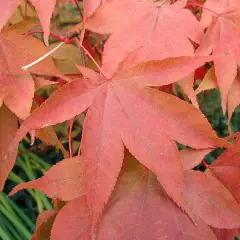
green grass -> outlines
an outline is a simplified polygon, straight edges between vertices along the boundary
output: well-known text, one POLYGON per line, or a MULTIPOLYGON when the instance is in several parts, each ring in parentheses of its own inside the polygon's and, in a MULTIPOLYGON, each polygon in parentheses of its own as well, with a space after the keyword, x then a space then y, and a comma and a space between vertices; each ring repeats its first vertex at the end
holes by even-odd
MULTIPOLYGON (((15 194, 13 197, 9 198, 4 192, 0 194, 0 239, 7 240, 27 240, 31 239, 31 236, 35 229, 35 224, 37 215, 45 210, 52 209, 52 205, 50 201, 44 194, 37 190, 28 189, 15 194)), ((41 158, 32 152, 28 152, 24 145, 20 144, 19 148, 19 152, 25 154, 19 154, 15 166, 13 170, 9 175, 4 191, 8 192, 15 186, 20 183, 28 182, 37 178, 41 176, 50 168, 52 164, 46 162, 41 158)))

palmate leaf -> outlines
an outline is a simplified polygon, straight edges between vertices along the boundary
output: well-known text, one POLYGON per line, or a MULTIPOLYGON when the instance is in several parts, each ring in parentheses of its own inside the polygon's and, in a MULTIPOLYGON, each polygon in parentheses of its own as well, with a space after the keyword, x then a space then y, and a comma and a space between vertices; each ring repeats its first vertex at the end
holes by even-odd
MULTIPOLYGON (((140 47, 139 54, 135 60, 135 63, 143 62, 153 60, 162 60, 169 57, 190 56, 194 56, 194 49, 192 44, 189 40, 199 43, 203 35, 203 30, 195 17, 188 9, 184 9, 186 2, 185 0, 178 1, 174 4, 170 5, 168 3, 161 2, 156 4, 151 1, 145 0, 141 1, 133 0, 124 0, 120 2, 118 0, 114 0, 101 6, 92 17, 87 20, 83 27, 102 34, 112 33, 104 46, 103 65, 104 71, 111 76, 115 73, 119 63, 124 60, 129 53, 140 47), (188 24, 182 24, 186 20, 188 24)), ((79 29, 83 26, 80 24, 79 29)))
MULTIPOLYGON (((92 224, 90 211, 85 196, 77 197, 69 202, 58 214, 51 230, 51 240, 72 239, 94 239, 98 240, 123 239, 165 239, 210 239, 217 240, 207 223, 212 226, 224 228, 231 228, 239 226, 240 222, 240 207, 233 198, 230 193, 220 182, 210 175, 195 171, 185 171, 185 186, 183 210, 176 205, 168 196, 151 171, 136 161, 136 159, 127 152, 125 152, 124 164, 112 195, 94 231, 92 231, 92 224)), ((234 236, 239 231, 235 229, 220 231, 212 228, 214 232, 221 240, 223 236, 234 236)), ((62 164, 58 164, 58 168, 64 170, 73 160, 63 160, 62 164)), ((56 181, 53 179, 49 179, 49 185, 51 185, 56 181)), ((55 197, 61 196, 60 191, 56 191, 55 197)), ((71 179, 75 176, 69 172, 68 178, 71 179)), ((21 187, 31 187, 31 184, 25 184, 21 187)), ((69 181, 63 175, 62 180, 69 181)), ((41 189, 40 183, 36 189, 41 189)), ((74 159, 80 161, 80 157, 74 159)))
MULTIPOLYGON (((91 230, 91 223, 89 210, 84 197, 78 198, 68 203, 60 212, 56 218, 51 233, 51 240, 68 238, 69 240, 78 239, 94 239, 98 240, 123 239, 137 239, 141 240, 148 239, 154 240, 159 239, 170 239, 175 240, 184 239, 188 240, 193 239, 201 240, 202 239, 215 240, 217 239, 209 227, 194 213, 194 222, 189 218, 185 212, 173 203, 159 184, 154 175, 146 168, 139 164, 128 154, 125 159, 124 165, 114 191, 99 223, 95 238, 91 230)), ((211 195, 208 200, 211 201, 211 195)))
POLYGON ((86 79, 77 79, 67 84, 54 94, 28 117, 21 127, 11 147, 13 149, 29 130, 51 125, 70 119, 89 108, 84 124, 81 148, 83 162, 84 184, 87 200, 91 210, 92 221, 97 222, 102 211, 110 196, 115 185, 122 165, 124 148, 124 144, 138 160, 156 174, 163 187, 169 195, 179 206, 183 202, 183 166, 175 141, 200 149, 228 145, 225 141, 218 138, 201 112, 189 104, 173 96, 145 86, 152 85, 156 86, 175 82, 186 76, 210 58, 202 57, 198 58, 187 57, 181 58, 150 62, 138 65, 129 70, 120 71, 113 79, 109 80, 87 68, 79 67, 86 79))
POLYGON ((229 1, 223 0, 218 1, 212 0, 207 0, 204 7, 213 11, 205 10, 202 19, 202 23, 204 27, 210 25, 203 39, 197 52, 199 55, 204 54, 204 55, 212 53, 215 54, 226 52, 229 54, 215 60, 214 61, 215 72, 219 89, 221 93, 222 99, 222 106, 224 113, 226 110, 226 105, 229 92, 232 85, 237 75, 237 69, 240 63, 239 53, 240 49, 239 41, 240 35, 240 21, 239 17, 240 11, 240 6, 239 1, 233 0, 229 1))
POLYGON ((186 212, 194 219, 194 215, 198 216, 208 224, 214 227, 219 228, 224 228, 228 229, 237 228, 240 226, 240 206, 227 189, 226 187, 215 178, 201 172, 189 171, 185 171, 185 179, 184 202, 183 207, 186 212), (227 218, 230 221, 226 221, 227 218))
MULTIPOLYGON (((234 144, 229 144, 226 140, 218 138, 208 122, 199 109, 193 86, 194 80, 194 71, 205 63, 213 61, 215 66, 209 72, 207 76, 216 74, 216 82, 209 85, 204 80, 199 89, 219 87, 222 94, 222 105, 224 110, 228 98, 230 116, 238 103, 239 87, 237 73, 239 41, 239 2, 235 0, 205 0, 201 24, 188 7, 186 0, 171 1, 133 0, 83 0, 84 9, 82 22, 75 29, 86 29, 85 42, 97 38, 94 47, 100 56, 103 49, 101 74, 84 67, 73 68, 79 77, 78 69, 83 74, 83 78, 68 81, 29 116, 34 90, 39 86, 49 84, 39 78, 35 79, 35 89, 31 73, 55 75, 56 69, 49 58, 31 68, 27 73, 22 71, 22 66, 45 54, 45 48, 38 39, 21 35, 27 31, 15 32, 15 26, 2 30, 0 38, 0 53, 1 69, 0 89, 1 161, 4 166, 0 172, 2 187, 14 162, 18 143, 30 130, 43 128, 69 120, 81 113, 86 113, 80 148, 81 156, 65 159, 53 167, 41 178, 18 186, 13 190, 12 194, 22 189, 29 188, 39 189, 51 198, 69 201, 63 209, 44 213, 39 217, 37 229, 34 238, 49 238, 51 225, 56 215, 51 234, 51 239, 89 239, 93 240, 132 239, 200 239, 213 240, 232 237, 239 232, 240 222, 240 211, 238 189, 238 141, 234 144), (204 173, 191 170, 202 161, 202 158, 216 147, 227 147, 226 153, 204 173), (172 95, 159 91, 161 86, 178 83, 191 100, 194 106, 187 103, 172 95), (18 117, 25 120, 15 138, 13 136, 17 128, 16 117, 8 108, 12 110, 18 117), (176 142, 192 147, 179 153, 176 142), (111 34, 102 49, 103 38, 96 33, 111 34), (139 162, 124 155, 126 148, 139 162), (9 133, 8 137, 2 137, 6 128, 9 133), (208 28, 204 36, 203 26, 208 28), (199 43, 197 54, 193 52, 199 43), (216 228, 228 229, 220 232, 216 228), (213 52, 215 56, 205 57, 213 52), (231 88, 232 98, 228 96, 231 88)), ((55 0, 44 3, 38 0, 32 0, 44 29, 44 39, 47 43, 50 18, 55 5, 55 0)), ((0 19, 0 29, 20 2, 8 0, 9 5, 3 2, 4 10, 0 19)), ((56 135, 51 135, 46 141, 57 146, 56 135)), ((63 73, 70 71, 66 65, 63 73)), ((56 27, 53 23, 52 28, 55 33, 56 27)), ((67 39, 62 37, 55 37, 59 40, 67 39)))

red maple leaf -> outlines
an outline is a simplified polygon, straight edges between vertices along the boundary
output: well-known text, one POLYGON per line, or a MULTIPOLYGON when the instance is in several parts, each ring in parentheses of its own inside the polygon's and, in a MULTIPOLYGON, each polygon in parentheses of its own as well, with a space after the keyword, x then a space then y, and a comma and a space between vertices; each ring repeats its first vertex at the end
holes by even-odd
MULTIPOLYGON (((229 92, 227 100, 228 100, 227 104, 228 108, 228 121, 229 133, 231 133, 230 121, 235 110, 240 103, 240 82, 239 75, 238 73, 233 83, 229 92)), ((199 86, 196 91, 197 94, 203 91, 208 90, 214 89, 218 87, 217 84, 217 80, 214 67, 212 67, 205 76, 203 80, 199 86)))
POLYGON ((190 170, 192 169, 201 163, 205 156, 213 150, 209 149, 202 149, 198 150, 186 148, 180 151, 181 157, 183 161, 184 166, 184 170, 190 170))
MULTIPOLYGON (((153 239, 158 239, 161 237, 178 240, 180 237, 188 239, 216 239, 210 228, 206 225, 222 228, 228 228, 239 227, 240 211, 240 207, 222 184, 212 176, 200 172, 192 171, 185 171, 185 188, 183 209, 187 212, 192 219, 192 222, 185 212, 181 209, 168 197, 163 189, 159 184, 155 176, 146 168, 138 163, 130 154, 126 152, 124 164, 121 173, 110 200, 107 205, 99 222, 95 233, 91 231, 92 227, 91 217, 88 205, 85 196, 79 197, 72 200, 60 211, 55 220, 51 232, 52 240, 70 239, 95 239, 99 240, 118 239, 144 239, 148 238, 153 239)), ((220 240, 224 237, 236 236, 239 231, 235 229, 220 231, 213 229, 220 240)), ((81 158, 77 157, 78 158, 65 160, 57 166, 57 169, 62 171, 68 168, 68 163, 72 169, 72 161, 80 161, 81 158)), ((65 176, 59 175, 59 182, 68 181, 76 176, 68 172, 65 176)), ((46 177, 43 177, 36 186, 37 189, 42 190, 40 183, 46 177)), ((55 197, 62 196, 61 192, 57 190, 55 197)), ((49 185, 54 184, 55 179, 49 179, 49 185)), ((23 184, 22 187, 31 187, 31 181, 30 184, 23 184)), ((81 182, 81 177, 77 177, 77 182, 81 182)), ((51 169, 46 175, 50 175, 51 169)))
POLYGON ((105 34, 108 33, 113 33, 107 41, 104 47, 103 62, 103 70, 111 76, 116 70, 119 63, 131 52, 136 49, 140 48, 138 56, 135 60, 135 63, 140 62, 154 60, 162 60, 169 57, 189 56, 193 56, 194 52, 194 48, 189 39, 199 43, 203 35, 202 29, 199 23, 194 16, 188 9, 184 9, 186 1, 179 1, 174 4, 164 3, 156 4, 151 1, 123 0, 125 1, 112 0, 109 4, 102 5, 92 17, 88 19, 84 26, 92 31, 105 34), (182 24, 187 21, 189 24, 182 24))
POLYGON ((74 200, 68 203, 59 213, 53 225, 51 232, 52 240, 61 240, 65 237, 70 240, 77 239, 94 239, 98 240, 123 239, 129 240, 134 239, 144 240, 149 239, 153 240, 158 239, 171 239, 176 240, 181 239, 216 240, 215 236, 209 227, 195 214, 195 222, 191 221, 187 214, 172 202, 157 181, 155 176, 147 169, 139 164, 131 157, 127 157, 120 177, 110 200, 99 223, 96 235, 91 232, 91 224, 89 210, 86 202, 83 197, 74 200))
POLYGON ((203 220, 209 225, 216 228, 220 228, 231 229, 240 227, 240 206, 227 189, 223 184, 214 177, 204 173, 190 170, 185 172, 185 180, 184 201, 183 208, 194 221, 194 217, 197 216, 203 220), (228 219, 228 221, 225 220, 228 219))
POLYGON ((89 210, 85 196, 81 197, 73 200, 66 204, 66 206, 60 211, 55 220, 51 232, 51 239, 54 240, 66 240, 64 239, 74 240, 78 239, 85 240, 90 240, 91 223, 89 210), (64 232, 60 231, 59 230, 59 229, 64 230, 64 232))
POLYGON ((239 190, 240 182, 239 175, 240 167, 240 163, 239 158, 240 154, 239 150, 240 144, 240 138, 237 138, 237 139, 234 144, 233 148, 225 150, 225 151, 220 157, 216 159, 212 165, 209 168, 210 173, 212 173, 217 179, 223 183, 225 187, 229 190, 238 202, 240 203, 240 194, 239 190))
POLYGON ((0 163, 1 167, 0 174, 0 183, 2 189, 7 178, 9 173, 14 165, 17 153, 17 148, 14 149, 11 153, 6 161, 4 157, 6 155, 7 149, 8 148, 10 147, 12 140, 14 137, 18 129, 18 125, 16 116, 3 104, 0 108, 0 163))
POLYGON ((208 0, 204 6, 206 9, 203 15, 202 21, 204 26, 205 26, 209 23, 209 19, 212 20, 199 49, 197 51, 198 54, 204 54, 204 55, 212 53, 216 54, 225 52, 229 54, 215 60, 214 59, 215 72, 217 79, 217 83, 221 93, 222 97, 222 107, 225 113, 228 94, 237 74, 237 68, 240 63, 240 45, 238 40, 240 37, 239 19, 240 9, 239 1, 228 1, 224 0, 218 1, 212 0, 208 0), (209 11, 210 8, 213 12, 209 11))
POLYGON ((81 146, 83 160, 84 186, 93 221, 97 220, 109 198, 115 184, 122 165, 124 144, 138 160, 156 174, 163 187, 173 200, 181 206, 182 201, 183 187, 183 166, 175 142, 177 141, 195 148, 213 148, 219 145, 225 145, 225 141, 218 139, 205 117, 191 105, 173 96, 145 86, 157 86, 172 83, 186 76, 210 58, 196 58, 186 57, 162 61, 156 61, 140 64, 129 70, 121 70, 113 79, 107 79, 87 68, 79 67, 87 80, 76 80, 65 85, 56 92, 26 119, 13 143, 12 148, 18 143, 29 130, 55 124, 72 118, 89 108, 84 124, 83 135, 81 146))

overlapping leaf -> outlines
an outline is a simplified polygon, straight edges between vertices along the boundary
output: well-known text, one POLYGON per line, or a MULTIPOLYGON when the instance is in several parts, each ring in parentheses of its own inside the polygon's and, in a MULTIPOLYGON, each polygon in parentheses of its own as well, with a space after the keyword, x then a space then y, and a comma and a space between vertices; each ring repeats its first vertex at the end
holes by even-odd
POLYGON ((102 0, 84 0, 83 3, 84 9, 84 13, 86 17, 91 16, 96 10, 99 6, 102 0))
POLYGON ((15 187, 10 194, 12 195, 16 193, 17 191, 28 188, 38 189, 48 196, 52 198, 56 198, 65 201, 69 201, 75 198, 82 196, 84 193, 83 189, 82 170, 82 160, 78 157, 66 159, 52 167, 44 176, 36 180, 31 181, 27 183, 20 184, 15 187))
POLYGON ((229 240, 238 239, 236 238, 240 236, 240 229, 234 229, 230 230, 222 229, 212 229, 218 240, 229 240))
MULTIPOLYGON (((167 239, 171 239, 175 240, 182 239, 200 239, 217 240, 209 227, 203 221, 198 218, 195 225, 186 214, 169 199, 157 181, 154 175, 147 169, 128 158, 126 164, 109 203, 100 222, 95 239, 99 240, 122 239, 130 240, 135 239, 143 240, 148 239, 152 240, 167 239)), ((91 239, 89 235, 93 236, 90 229, 91 224, 88 209, 86 202, 81 198, 73 200, 66 205, 58 215, 54 223, 52 231, 52 240, 60 240, 66 237, 70 240, 77 239, 91 239), (62 234, 58 231, 62 228, 62 234)))
POLYGON ((200 164, 201 162, 207 154, 211 152, 211 149, 202 149, 198 150, 192 149, 184 149, 180 151, 180 154, 183 161, 184 166, 184 170, 190 170, 200 164))
POLYGON ((60 211, 55 220, 51 232, 51 240, 66 240, 64 239, 74 240, 78 239, 85 240, 90 240, 91 224, 89 209, 87 203, 85 196, 78 198, 71 201, 60 211), (63 231, 59 231, 60 228, 63 231))
MULTIPOLYGON (((239 156, 239 137, 235 142, 235 146, 231 149, 227 149, 209 168, 208 173, 212 175, 218 179, 231 193, 238 203, 240 203, 240 197, 239 190, 240 184, 239 175, 240 171, 239 156)), ((218 238, 220 240, 231 240, 240 235, 240 228, 236 228, 234 229, 229 230, 223 229, 213 229, 213 230, 215 234, 218 238)))
MULTIPOLYGON (((99 74, 87 68, 79 67, 85 78, 71 81, 57 91, 27 118, 11 144, 11 140, 17 128, 16 117, 8 108, 24 120, 29 114, 34 91, 34 85, 30 72, 25 73, 21 70, 22 66, 31 62, 47 51, 37 39, 17 34, 14 27, 2 31, 0 38, 0 124, 1 128, 0 139, 1 168, 0 175, 1 188, 13 164, 18 142, 31 130, 49 126, 68 120, 87 110, 81 143, 81 157, 66 159, 52 168, 42 178, 17 186, 12 193, 25 188, 33 188, 41 190, 50 197, 70 201, 58 214, 51 233, 52 240, 71 239, 94 239, 98 240, 123 239, 203 239, 216 240, 215 235, 207 225, 211 225, 218 239, 230 238, 239 233, 240 221, 239 190, 239 171, 238 156, 239 140, 214 163, 206 173, 196 172, 190 170, 201 162, 202 158, 217 146, 225 147, 229 144, 217 137, 207 120, 198 109, 176 97, 152 88, 178 82, 195 106, 199 107, 193 88, 193 72, 205 62, 214 60, 214 65, 205 78, 198 91, 215 87, 214 81, 205 81, 216 73, 217 82, 222 95, 222 106, 224 110, 228 98, 229 117, 239 102, 239 86, 237 68, 240 62, 239 53, 240 25, 240 3, 236 0, 206 0, 201 21, 202 27, 188 8, 184 10, 187 0, 172 1, 130 0, 104 0, 84 1, 84 18, 80 27, 102 34, 111 34, 104 47, 103 58, 103 73, 99 74), (123 166, 124 171, 117 182, 122 167, 124 155, 124 145, 144 166, 135 163, 130 167, 123 166), (198 51, 198 55, 221 54, 219 58, 205 57, 195 57, 193 43, 202 43, 198 51), (194 148, 178 151, 176 141, 194 148), (203 40, 203 27, 209 27, 203 40), (220 232, 213 228, 225 228, 229 229, 220 232), (10 133, 6 138, 2 136, 5 130, 10 133), (86 196, 82 197, 84 188, 86 196)), ((44 4, 39 0, 30 0, 36 9, 45 32, 44 39, 47 43, 50 19, 56 0, 51 0, 44 4)), ((50 227, 56 212, 47 212, 39 222, 34 238, 49 236, 50 227)), ((12 0, 1 4, 0 29, 4 25, 20 2, 12 0)), ((36 73, 53 75, 56 70, 50 59, 32 67, 31 72, 36 73)), ((63 71, 68 73, 69 67, 63 71)))
POLYGON ((45 240, 50 238, 50 234, 53 222, 57 214, 57 211, 53 210, 47 210, 41 213, 40 213, 37 219, 36 225, 36 229, 31 239, 32 240, 45 240))
POLYGON ((212 174, 220 181, 224 184, 224 185, 232 194, 236 200, 240 203, 240 191, 239 193, 240 181, 239 177, 240 169, 240 160, 239 162, 240 151, 239 149, 240 139, 238 138, 235 143, 234 147, 230 149, 228 149, 211 165, 209 169, 212 174))
POLYGON ((62 153, 65 158, 68 158, 69 154, 63 146, 61 142, 59 140, 56 133, 55 133, 53 128, 51 127, 45 127, 47 128, 43 128, 36 132, 36 138, 37 136, 40 140, 49 145, 55 146, 57 149, 61 150, 62 153))
POLYGON ((215 178, 209 175, 205 174, 201 172, 191 171, 185 171, 185 184, 184 199, 184 203, 183 207, 186 212, 194 219, 194 215, 198 216, 208 224, 216 228, 220 228, 231 229, 240 227, 240 206, 227 189, 224 185, 215 178), (225 220, 228 219, 228 221, 225 220))
POLYGON ((214 61, 216 77, 217 77, 217 83, 219 87, 222 97, 222 107, 225 113, 228 94, 237 74, 237 68, 240 64, 239 54, 240 48, 240 19, 239 21, 240 8, 239 1, 228 1, 224 0, 218 1, 212 0, 208 0, 204 6, 207 8, 204 15, 202 20, 204 25, 208 25, 210 19, 212 19, 211 23, 209 27, 198 51, 199 54, 204 53, 204 55, 212 52, 215 54, 225 52, 229 54, 220 58, 219 58, 214 61), (211 9, 214 13, 208 10, 211 9))
POLYGON ((84 123, 83 136, 81 147, 83 161, 84 183, 87 198, 91 211, 93 221, 97 220, 109 198, 114 187, 121 168, 123 157, 123 142, 136 158, 156 174, 163 187, 174 201, 181 205, 183 190, 183 166, 174 140, 196 148, 213 148, 219 145, 225 145, 225 141, 218 139, 208 122, 200 112, 189 104, 173 96, 144 86, 151 85, 162 85, 177 81, 187 75, 210 58, 196 58, 186 57, 184 58, 172 59, 160 62, 156 61, 138 65, 130 70, 121 72, 111 80, 105 78, 86 68, 80 68, 85 77, 90 79, 82 80, 76 80, 65 85, 43 104, 23 123, 13 146, 31 129, 39 128, 65 121, 81 113, 90 106, 84 123))
POLYGON ((193 46, 189 40, 199 43, 203 34, 202 28, 199 23, 191 12, 184 8, 186 1, 182 0, 171 5, 164 3, 155 4, 147 0, 142 1, 132 0, 126 0, 122 1, 114 0, 107 4, 99 8, 95 14, 86 22, 85 27, 93 31, 101 33, 113 33, 108 40, 104 47, 103 64, 103 68, 110 76, 115 72, 119 63, 132 51, 140 47, 139 55, 135 61, 140 62, 152 60, 161 60, 170 57, 189 56, 193 56, 194 51, 193 46), (183 24, 183 22, 188 22, 188 24, 183 24))
MULTIPOLYGON (((29 115, 31 107, 35 89, 34 88, 34 82, 32 78, 29 73, 22 70, 23 65, 28 64, 46 53, 47 51, 42 42, 30 36, 24 36, 15 32, 15 27, 14 25, 1 32, 0 39, 0 60, 1 64, 0 69, 0 101, 5 103, 17 116, 23 119, 29 115)), ((34 66, 30 71, 42 74, 56 74, 56 69, 51 59, 46 59, 38 65, 34 66)))
POLYGON ((0 163, 1 167, 0 174, 0 190, 2 190, 5 182, 9 173, 14 165, 17 153, 17 148, 14 149, 6 160, 5 157, 7 150, 10 146, 15 135, 18 129, 18 125, 16 116, 3 104, 0 108, 0 163))

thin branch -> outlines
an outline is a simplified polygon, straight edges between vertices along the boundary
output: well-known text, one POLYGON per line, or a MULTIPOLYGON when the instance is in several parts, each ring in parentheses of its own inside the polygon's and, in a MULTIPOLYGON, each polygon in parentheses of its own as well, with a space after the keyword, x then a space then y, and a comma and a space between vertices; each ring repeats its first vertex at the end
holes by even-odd
POLYGON ((83 19, 83 15, 80 8, 78 1, 79 0, 74 0, 75 3, 79 12, 82 19, 83 19))
POLYGON ((66 75, 64 76, 71 77, 80 77, 83 75, 80 73, 68 73, 63 75, 66 75))
POLYGON ((162 2, 159 6, 157 5, 158 8, 160 8, 169 0, 166 0, 162 2))
POLYGON ((207 162, 203 159, 201 163, 203 164, 206 169, 208 169, 210 165, 206 163, 207 162))
POLYGON ((109 79, 103 71, 102 69, 96 61, 88 51, 81 43, 78 39, 76 39, 76 43, 80 46, 79 47, 83 49, 85 53, 89 58, 89 59, 93 61, 93 62, 96 66, 102 75, 107 79, 109 79))
POLYGON ((24 15, 24 20, 27 20, 27 16, 28 4, 28 0, 25 0, 25 4, 24 15))
MULTIPOLYGON (((59 36, 51 32, 50 31, 50 36, 53 38, 62 42, 65 42, 67 40, 66 37, 62 36, 59 36)), ((35 34, 42 34, 45 32, 41 30, 37 30, 35 31, 31 31, 24 34, 26 36, 32 35, 35 34)))
POLYGON ((78 152, 77 156, 80 156, 81 154, 81 146, 80 148, 81 144, 80 142, 78 152))
MULTIPOLYGON (((85 56, 84 51, 81 47, 80 49, 82 61, 82 63, 85 68, 86 65, 85 56)), ((80 141, 78 150, 78 154, 76 155, 80 156, 81 152, 81 141, 80 141)))
POLYGON ((82 48, 80 48, 81 57, 83 66, 86 66, 85 56, 84 52, 82 48))
POLYGON ((69 127, 68 139, 69 145, 69 157, 71 158, 73 157, 73 153, 72 138, 72 131, 75 119, 77 118, 75 116, 71 121, 69 127))

